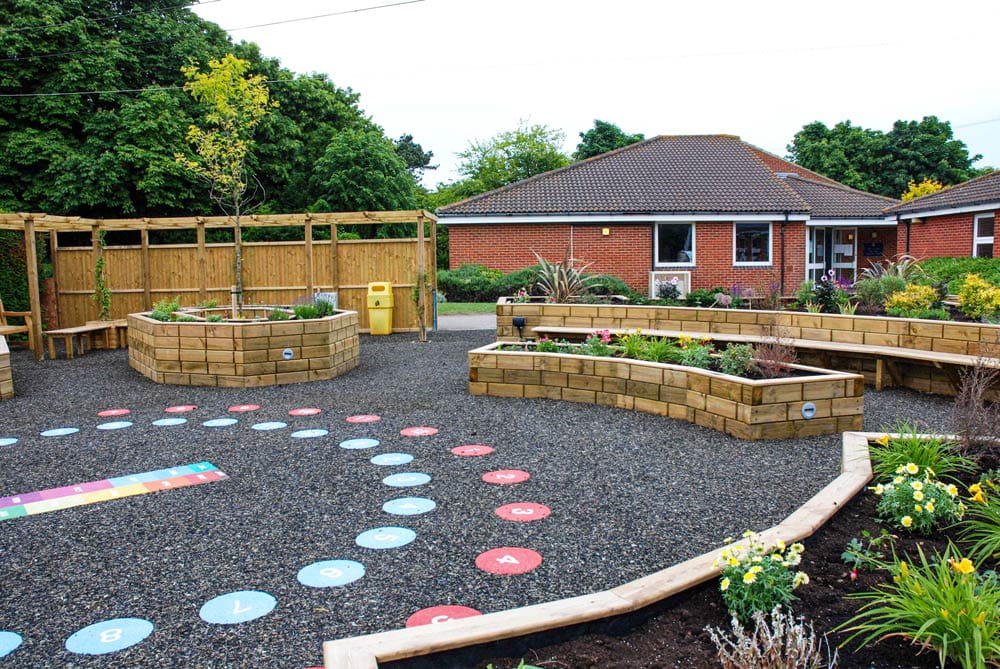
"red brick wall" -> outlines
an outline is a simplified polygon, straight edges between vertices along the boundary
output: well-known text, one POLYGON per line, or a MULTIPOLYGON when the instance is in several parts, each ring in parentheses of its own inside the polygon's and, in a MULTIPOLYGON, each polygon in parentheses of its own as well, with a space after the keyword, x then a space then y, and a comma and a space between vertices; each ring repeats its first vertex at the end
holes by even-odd
MULTIPOLYGON (((573 256, 584 263, 593 263, 587 271, 617 276, 639 292, 646 293, 652 263, 652 228, 651 224, 611 226, 572 226, 566 224, 481 224, 449 226, 450 265, 454 268, 473 263, 508 272, 536 264, 532 249, 551 261, 561 261, 572 232, 573 256), (602 227, 610 228, 610 236, 601 235, 602 227)), ((696 267, 691 268, 693 288, 730 287, 738 283, 747 288, 766 291, 770 284, 779 282, 781 257, 780 221, 772 225, 772 267, 733 267, 733 224, 729 222, 700 222, 696 230, 696 267)), ((803 279, 805 272, 805 225, 797 221, 786 226, 785 293, 792 293, 803 279)))
POLYGON ((857 251, 858 255, 857 266, 859 272, 875 263, 894 258, 900 251, 897 251, 897 230, 892 227, 879 227, 877 228, 857 228, 858 240, 857 251), (884 246, 882 256, 865 257, 864 252, 864 245, 866 244, 880 243, 884 246))
MULTIPOLYGON (((974 216, 972 213, 927 217, 923 223, 910 223, 910 242, 909 253, 919 259, 934 257, 971 256, 974 216)), ((906 251, 906 222, 901 222, 897 230, 897 245, 900 253, 906 251)))
POLYGON ((508 272, 537 264, 533 250, 549 261, 561 261, 572 238, 572 255, 582 264, 590 263, 588 273, 609 274, 622 279, 637 291, 648 291, 648 273, 652 264, 652 245, 651 228, 648 224, 622 226, 571 226, 567 224, 485 224, 481 225, 457 225, 449 227, 450 267, 456 268, 464 264, 478 264, 508 272), (602 227, 609 228, 609 236, 601 235, 602 227))
MULTIPOLYGON (((752 288, 759 293, 768 291, 770 284, 780 282, 782 257, 780 221, 772 224, 772 265, 768 267, 733 267, 733 223, 725 222, 697 223, 696 238, 696 268, 692 268, 692 284, 694 289, 722 286, 728 288, 740 283, 745 288, 752 288)), ((805 276, 805 225, 801 221, 787 224, 785 231, 786 252, 784 257, 785 277, 785 293, 789 294, 795 291, 805 276)))

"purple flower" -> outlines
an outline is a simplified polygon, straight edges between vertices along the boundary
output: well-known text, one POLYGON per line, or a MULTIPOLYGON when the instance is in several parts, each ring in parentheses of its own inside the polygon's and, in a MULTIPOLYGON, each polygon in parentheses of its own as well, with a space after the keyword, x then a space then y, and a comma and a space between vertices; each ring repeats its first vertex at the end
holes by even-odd
POLYGON ((715 294, 715 299, 717 303, 724 307, 729 307, 732 303, 732 296, 720 292, 715 294))

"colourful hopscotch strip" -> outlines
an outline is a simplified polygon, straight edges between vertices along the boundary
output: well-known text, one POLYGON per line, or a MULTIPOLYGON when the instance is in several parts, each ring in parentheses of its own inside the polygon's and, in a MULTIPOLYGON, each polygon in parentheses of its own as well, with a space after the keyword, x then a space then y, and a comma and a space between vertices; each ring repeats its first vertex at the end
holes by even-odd
POLYGON ((169 489, 180 488, 225 479, 226 475, 208 461, 166 469, 156 470, 144 473, 95 481, 0 498, 0 521, 31 515, 169 489))

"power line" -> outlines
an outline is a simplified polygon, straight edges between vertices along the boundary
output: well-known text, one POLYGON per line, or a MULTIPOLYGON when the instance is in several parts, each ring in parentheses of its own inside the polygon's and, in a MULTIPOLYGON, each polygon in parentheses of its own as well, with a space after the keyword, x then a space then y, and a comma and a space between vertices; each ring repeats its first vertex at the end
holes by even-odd
POLYGON ((975 126, 993 123, 1000 121, 1000 117, 972 122, 954 126, 956 128, 962 128, 975 126))
MULTIPOLYGON (((149 91, 180 90, 184 88, 183 86, 156 86, 151 87, 128 89, 98 90, 62 92, 0 94, 0 98, 54 97, 58 96, 89 95, 144 92, 149 91)), ((265 80, 263 83, 271 84, 298 81, 297 79, 282 79, 278 80, 265 80)))
MULTIPOLYGON (((299 22, 355 13, 359 13, 400 6, 421 3, 428 0, 403 0, 399 2, 339 11, 323 14, 276 21, 240 27, 223 29, 227 32, 232 32, 299 22)), ((0 59, 0 63, 7 62, 17 62, 35 59, 45 59, 66 56, 106 52, 107 48, 96 48, 71 51, 66 51, 13 57, 0 59)), ((126 47, 143 46, 174 41, 179 38, 172 37, 140 42, 124 43, 119 46, 126 47)))
POLYGON ((135 11, 102 18, 97 18, 77 17, 77 19, 60 23, 36 25, 13 28, 5 28, 0 30, 0 34, 38 30, 49 28, 57 28, 75 24, 79 19, 86 22, 99 23, 139 15, 195 6, 216 3, 222 0, 203 0, 203 1, 156 8, 139 11, 135 11))

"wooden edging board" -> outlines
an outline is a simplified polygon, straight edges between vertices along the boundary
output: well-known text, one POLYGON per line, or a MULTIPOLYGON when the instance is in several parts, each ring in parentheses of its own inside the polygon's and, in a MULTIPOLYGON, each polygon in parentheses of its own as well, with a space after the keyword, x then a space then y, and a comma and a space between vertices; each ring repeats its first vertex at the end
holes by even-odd
MULTIPOLYGON (((718 576, 720 570, 712 565, 724 547, 720 546, 702 555, 614 588, 600 592, 447 622, 324 642, 324 665, 326 669, 377 669, 379 662, 403 659, 531 634, 633 612, 718 576)), ((780 523, 760 533, 763 542, 773 544, 780 540, 790 543, 807 538, 820 528, 872 479, 868 445, 870 439, 879 438, 880 433, 844 432, 843 437, 841 474, 780 523)))

